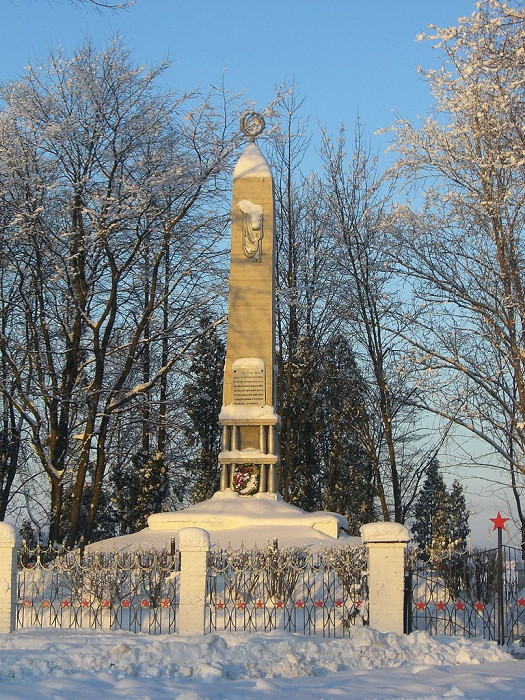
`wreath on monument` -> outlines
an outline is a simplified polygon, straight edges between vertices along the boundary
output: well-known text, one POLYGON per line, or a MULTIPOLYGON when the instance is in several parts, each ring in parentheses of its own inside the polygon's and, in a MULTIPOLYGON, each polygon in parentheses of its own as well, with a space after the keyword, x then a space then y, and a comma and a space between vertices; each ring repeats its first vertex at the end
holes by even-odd
POLYGON ((252 495, 258 491, 259 485, 259 469, 257 465, 253 464, 246 464, 242 465, 236 466, 233 477, 233 486, 235 491, 241 495, 252 495))

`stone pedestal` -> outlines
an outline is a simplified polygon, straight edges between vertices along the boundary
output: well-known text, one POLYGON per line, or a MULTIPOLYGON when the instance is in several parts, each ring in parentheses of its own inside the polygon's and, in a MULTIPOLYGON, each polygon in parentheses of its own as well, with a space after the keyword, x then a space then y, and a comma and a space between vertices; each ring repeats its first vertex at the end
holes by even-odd
POLYGON ((0 633, 12 632, 15 628, 16 618, 17 592, 17 563, 16 559, 17 555, 16 547, 17 541, 17 530, 13 525, 4 522, 0 522, 0 633))
POLYGON ((179 548, 181 559, 178 620, 178 634, 205 634, 207 557, 210 547, 210 540, 208 532, 198 527, 189 527, 179 531, 179 548))
POLYGON ((403 634, 404 588, 404 556, 406 547, 410 537, 407 528, 397 523, 372 523, 361 526, 362 539, 368 551, 369 595, 369 614, 370 626, 381 632, 393 632, 403 634))

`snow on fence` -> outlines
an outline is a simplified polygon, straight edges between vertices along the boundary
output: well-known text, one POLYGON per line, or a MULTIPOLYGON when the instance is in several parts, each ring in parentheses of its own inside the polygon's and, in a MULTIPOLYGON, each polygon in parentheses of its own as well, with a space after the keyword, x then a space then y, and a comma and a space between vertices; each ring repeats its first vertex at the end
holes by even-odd
POLYGON ((406 554, 406 622, 405 631, 424 630, 431 634, 473 637, 477 636, 506 643, 525 638, 525 591, 522 573, 523 565, 521 550, 506 546, 500 549, 478 550, 471 553, 452 553, 439 556, 435 554, 426 557, 414 548, 406 554))
POLYGON ((178 590, 179 556, 177 551, 158 550, 127 552, 114 551, 108 552, 85 551, 78 549, 71 551, 49 547, 45 549, 38 546, 32 550, 23 545, 18 554, 18 587, 17 624, 18 628, 31 626, 69 628, 97 628, 107 630, 124 630, 154 634, 174 632, 176 625, 178 590))
POLYGON ((365 546, 343 547, 332 547, 321 552, 313 553, 302 547, 280 548, 275 539, 272 545, 264 549, 211 551, 209 555, 207 593, 209 609, 209 625, 207 631, 225 630, 229 631, 262 632, 278 630, 309 635, 321 635, 329 637, 342 637, 349 634, 351 626, 368 624, 367 556, 365 546))
POLYGON ((346 636, 354 625, 368 624, 381 631, 399 632, 404 631, 424 630, 432 634, 481 636, 504 643, 525 637, 525 576, 521 550, 505 547, 436 558, 435 553, 423 560, 414 547, 403 557, 408 537, 407 529, 387 523, 362 526, 363 547, 335 546, 316 553, 304 548, 280 548, 277 541, 265 549, 210 551, 209 533, 199 528, 185 528, 179 532, 178 549, 163 550, 98 552, 90 549, 70 551, 16 546, 16 529, 0 522, 0 632, 9 632, 17 627, 38 626, 43 627, 119 629, 153 634, 170 633, 200 634, 222 630, 257 632, 280 630, 311 635, 346 636))
POLYGON ((346 636, 353 625, 370 624, 380 631, 401 632, 403 624, 403 554, 408 536, 406 529, 386 523, 362 527, 363 546, 335 546, 316 553, 304 548, 280 548, 276 541, 266 549, 210 551, 209 533, 199 528, 184 528, 178 534, 178 548, 156 551, 101 551, 91 548, 70 550, 16 548, 14 527, 0 524, 0 633, 27 626, 79 628, 84 627, 158 634, 162 633, 203 634, 217 630, 268 631, 278 629, 311 635, 346 636))

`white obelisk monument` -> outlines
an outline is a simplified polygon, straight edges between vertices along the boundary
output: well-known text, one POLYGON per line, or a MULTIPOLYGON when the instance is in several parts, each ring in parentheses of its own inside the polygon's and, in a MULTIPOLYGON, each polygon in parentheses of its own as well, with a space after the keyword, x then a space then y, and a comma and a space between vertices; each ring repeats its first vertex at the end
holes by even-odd
POLYGON ((279 420, 276 409, 274 372, 275 358, 274 336, 275 292, 274 200, 272 175, 269 165, 254 140, 264 129, 264 120, 255 112, 244 113, 240 128, 250 139, 236 166, 234 173, 231 233, 231 251, 227 343, 227 350, 224 375, 223 406, 219 419, 222 429, 222 449, 218 460, 222 464, 221 491, 229 488, 242 495, 277 491, 278 446, 277 435, 279 420))
POLYGON ((222 433, 220 489, 212 498, 179 511, 153 514, 148 519, 149 530, 161 537, 188 527, 197 527, 207 530, 216 544, 267 542, 269 533, 278 531, 280 540, 313 544, 326 543, 338 538, 348 524, 343 516, 327 512, 307 513, 283 500, 278 491, 279 448, 278 443, 279 418, 276 404, 274 331, 275 291, 274 198, 271 169, 255 142, 265 126, 262 116, 254 112, 246 112, 241 119, 241 130, 250 139, 239 159, 234 172, 231 233, 231 256, 227 340, 222 409, 218 418, 222 433))

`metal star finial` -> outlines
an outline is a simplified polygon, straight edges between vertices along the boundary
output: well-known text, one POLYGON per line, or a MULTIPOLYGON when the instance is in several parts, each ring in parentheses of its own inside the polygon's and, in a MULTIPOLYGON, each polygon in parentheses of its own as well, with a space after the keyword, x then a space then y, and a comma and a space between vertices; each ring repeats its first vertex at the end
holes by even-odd
POLYGON ((510 519, 508 518, 503 518, 503 517, 499 511, 496 517, 494 518, 490 518, 490 520, 494 523, 494 527, 493 530, 501 529, 506 530, 505 523, 510 519))

